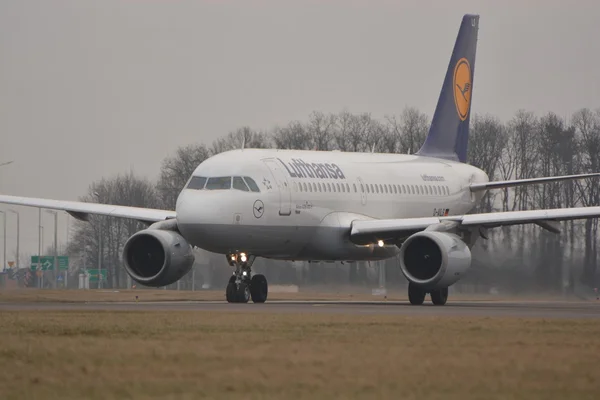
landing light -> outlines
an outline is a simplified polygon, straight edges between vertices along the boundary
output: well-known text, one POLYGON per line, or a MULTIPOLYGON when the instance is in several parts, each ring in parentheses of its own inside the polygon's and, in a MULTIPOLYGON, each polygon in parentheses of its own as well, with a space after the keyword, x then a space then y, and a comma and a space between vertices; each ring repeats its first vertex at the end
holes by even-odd
POLYGON ((242 274, 243 276, 247 276, 247 271, 243 271, 242 274))
POLYGON ((231 256, 231 261, 235 261, 236 259, 236 257, 233 253, 231 256))
POLYGON ((377 243, 379 247, 383 247, 384 245, 384 241, 382 240, 378 240, 378 241, 377 243))
POLYGON ((247 257, 245 253, 241 253, 240 256, 240 258, 241 262, 245 262, 247 261, 247 257))

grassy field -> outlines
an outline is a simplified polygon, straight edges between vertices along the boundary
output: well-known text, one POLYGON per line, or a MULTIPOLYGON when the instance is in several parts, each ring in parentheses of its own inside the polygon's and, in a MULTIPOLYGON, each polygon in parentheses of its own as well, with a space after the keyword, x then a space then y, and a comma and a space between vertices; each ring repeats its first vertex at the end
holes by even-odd
POLYGON ((414 399, 432 398, 455 399, 475 398, 496 399, 597 399, 600 388, 600 323, 592 320, 566 320, 381 316, 325 314, 303 315, 194 312, 4 312, 0 313, 0 366, 0 399, 135 399, 158 398, 166 399, 231 398, 268 399, 311 398, 391 398, 414 399))
MULTIPOLYGON (((16 290, 0 290, 0 303, 5 302, 121 302, 126 301, 130 302, 138 301, 142 302, 151 301, 225 301, 225 295, 224 290, 185 291, 165 290, 85 290, 54 290, 18 289, 16 290)), ((357 301, 408 301, 407 295, 404 290, 390 290, 386 299, 380 296, 374 296, 370 293, 370 289, 352 288, 317 288, 315 289, 305 289, 296 293, 285 293, 269 292, 269 300, 311 300, 316 301, 320 300, 357 301)), ((535 301, 560 300, 579 300, 575 298, 566 299, 562 296, 542 294, 531 294, 515 297, 511 297, 503 295, 497 296, 482 294, 463 294, 451 293, 451 301, 471 300, 490 301, 524 300, 535 301)))

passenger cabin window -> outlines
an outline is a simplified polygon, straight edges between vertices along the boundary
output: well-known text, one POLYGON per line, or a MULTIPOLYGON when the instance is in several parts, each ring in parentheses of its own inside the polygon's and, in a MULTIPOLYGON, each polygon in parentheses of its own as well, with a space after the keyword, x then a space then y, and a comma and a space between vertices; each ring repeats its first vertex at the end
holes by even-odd
POLYGON ((187 186, 188 189, 192 189, 199 190, 203 189, 207 180, 207 178, 205 177, 201 177, 193 176, 189 182, 187 186))
POLYGON ((243 178, 247 185, 253 193, 254 192, 260 192, 260 190, 258 186, 254 180, 252 178, 245 176, 243 178))
POLYGON ((231 189, 231 177, 212 177, 210 178, 209 178, 206 184, 206 190, 227 190, 231 189))
POLYGON ((242 178, 235 176, 237 177, 233 177, 233 189, 244 191, 250 191, 248 187, 242 178))

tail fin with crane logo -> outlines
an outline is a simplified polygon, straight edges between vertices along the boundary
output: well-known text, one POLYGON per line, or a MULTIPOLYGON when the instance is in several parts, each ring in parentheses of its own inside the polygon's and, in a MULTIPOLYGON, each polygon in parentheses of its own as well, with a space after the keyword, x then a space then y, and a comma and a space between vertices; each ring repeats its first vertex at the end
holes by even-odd
POLYGON ((466 162, 473 83, 479 19, 478 15, 467 14, 463 17, 437 105, 428 135, 422 147, 417 153, 418 155, 434 157, 466 162))

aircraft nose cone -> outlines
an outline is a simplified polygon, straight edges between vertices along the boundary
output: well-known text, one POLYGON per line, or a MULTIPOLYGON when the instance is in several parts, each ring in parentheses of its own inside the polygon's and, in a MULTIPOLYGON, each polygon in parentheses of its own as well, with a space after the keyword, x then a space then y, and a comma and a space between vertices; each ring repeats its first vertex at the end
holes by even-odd
POLYGON ((184 223, 195 223, 200 222, 195 220, 197 217, 197 201, 191 201, 193 200, 189 194, 181 193, 177 200, 176 206, 176 210, 178 222, 184 223), (193 210, 196 209, 196 212, 193 210))

